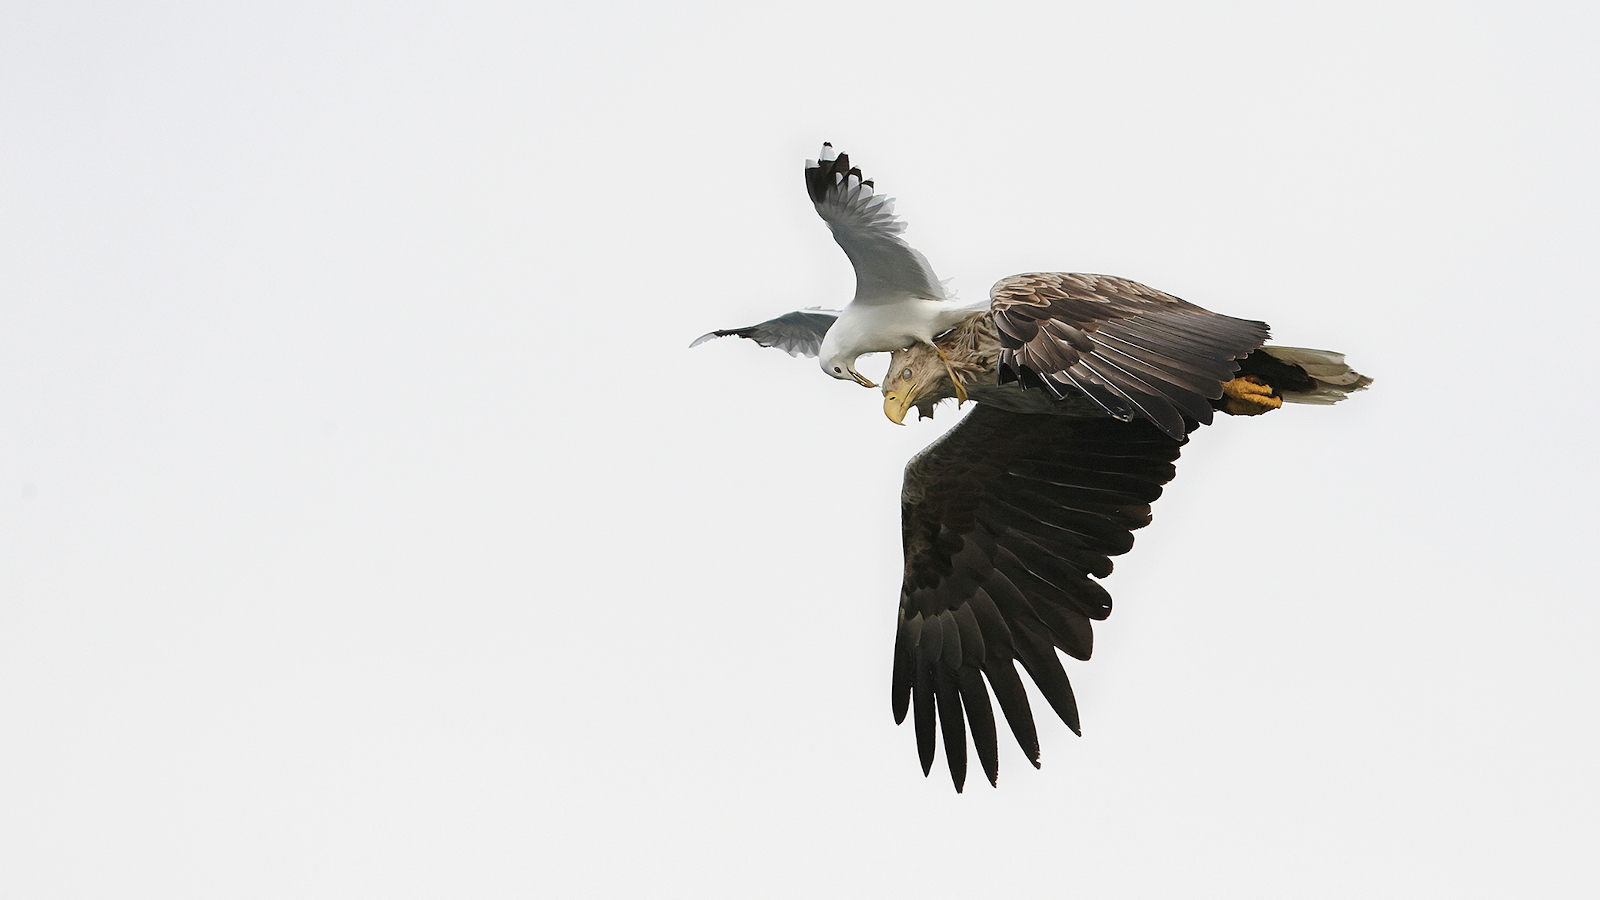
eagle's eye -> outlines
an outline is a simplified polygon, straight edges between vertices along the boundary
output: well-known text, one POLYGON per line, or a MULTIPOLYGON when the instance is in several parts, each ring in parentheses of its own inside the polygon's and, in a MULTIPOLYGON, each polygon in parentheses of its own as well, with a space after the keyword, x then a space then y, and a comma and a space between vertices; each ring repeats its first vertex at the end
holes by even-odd
POLYGON ((910 379, 912 376, 912 372, 909 367, 904 369, 900 376, 904 379, 910 379))

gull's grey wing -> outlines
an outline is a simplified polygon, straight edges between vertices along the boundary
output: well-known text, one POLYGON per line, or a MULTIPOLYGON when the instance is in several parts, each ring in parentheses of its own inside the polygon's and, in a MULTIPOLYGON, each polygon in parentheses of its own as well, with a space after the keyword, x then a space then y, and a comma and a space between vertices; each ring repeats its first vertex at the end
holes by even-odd
POLYGON ((751 339, 763 347, 775 347, 795 356, 817 357, 825 334, 839 316, 838 310, 807 309, 788 313, 765 322, 743 328, 713 331, 699 337, 690 344, 691 348, 718 337, 735 336, 751 339))
POLYGON ((1018 414, 979 403, 960 423, 910 461, 905 472, 902 506, 905 567, 893 668, 892 699, 896 723, 902 722, 914 700, 914 728, 924 774, 932 767, 938 721, 952 778, 959 792, 966 774, 965 723, 970 723, 975 749, 989 782, 996 783, 998 767, 996 726, 985 678, 1023 752, 1038 767, 1038 740, 1025 689, 1013 663, 1020 662, 1061 719, 1077 733, 1080 729, 1074 696, 1055 648, 1085 660, 1092 650, 1091 622, 1109 615, 1112 598, 1095 580, 1111 573, 1111 557, 1130 550, 1133 531, 1150 522, 1150 506, 1171 478, 1181 443, 1144 420, 1018 414))
POLYGON ((848 154, 836 153, 831 144, 824 143, 818 160, 808 160, 805 172, 807 191, 817 211, 853 265, 857 281, 854 302, 872 303, 890 302, 909 297, 945 299, 945 293, 928 260, 899 237, 907 226, 894 215, 894 199, 876 194, 873 181, 864 179, 860 170, 850 165, 848 154))
POLYGON ((1219 315, 1139 283, 1116 277, 1071 273, 1030 273, 1001 280, 991 290, 991 315, 1001 339, 1000 383, 1020 380, 1024 387, 1043 387, 1059 398, 1075 389, 1090 397, 1113 417, 1126 421, 1140 416, 1158 425, 1169 437, 1185 434, 1185 416, 1207 425, 1213 420, 1210 400, 1220 398, 1223 384, 1234 377, 1238 360, 1262 345, 1269 335, 1266 323, 1219 315))

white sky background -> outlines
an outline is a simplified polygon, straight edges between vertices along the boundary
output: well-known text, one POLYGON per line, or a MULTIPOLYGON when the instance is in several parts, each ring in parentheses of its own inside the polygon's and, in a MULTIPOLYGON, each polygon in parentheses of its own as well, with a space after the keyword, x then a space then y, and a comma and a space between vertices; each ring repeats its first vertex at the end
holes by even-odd
POLYGON ((1283 4, 897 5, 590 4, 578 12, 520 3, 11 4, 0 23, 0 898, 468 896, 962 897, 1010 894, 1100 897, 1592 896, 1597 791, 1592 374, 1600 149, 1596 14, 1590 4, 1283 4), (910 726, 893 727, 889 706, 902 464, 956 417, 898 430, 884 420, 879 396, 742 341, 684 349, 701 332, 849 299, 851 271, 805 199, 800 167, 831 139, 899 202, 913 241, 970 301, 1007 273, 1043 269, 1123 274, 1224 313, 1268 320, 1281 343, 1340 349, 1378 384, 1346 404, 1223 421, 1197 435, 1136 547, 1108 582, 1118 604, 1088 664, 1070 663, 1086 734, 1073 737, 1036 697, 1045 768, 1034 772, 1003 731, 999 791, 974 766, 965 795, 919 773, 910 726))

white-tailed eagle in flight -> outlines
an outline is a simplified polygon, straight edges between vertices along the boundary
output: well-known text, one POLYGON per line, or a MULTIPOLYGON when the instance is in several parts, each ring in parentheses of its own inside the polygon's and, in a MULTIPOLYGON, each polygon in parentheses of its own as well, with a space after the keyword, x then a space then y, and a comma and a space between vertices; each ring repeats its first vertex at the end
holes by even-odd
POLYGON ((1127 279, 1087 274, 1035 273, 1007 277, 992 287, 987 305, 962 307, 950 301, 925 258, 905 243, 892 204, 826 143, 819 160, 806 164, 809 197, 856 269, 857 294, 842 312, 805 309, 747 328, 713 331, 694 342, 735 335, 797 355, 818 356, 828 374, 872 386, 854 367, 858 355, 892 352, 883 387, 885 414, 899 425, 912 407, 928 417, 941 399, 976 400, 972 412, 907 464, 902 492, 903 575, 892 681, 892 706, 897 723, 911 713, 923 772, 930 772, 939 732, 957 791, 966 777, 967 730, 988 781, 998 781, 998 738, 990 691, 1027 759, 1039 766, 1039 747, 1032 712, 1016 663, 1020 663, 1062 722, 1081 734, 1075 698, 1056 650, 1087 660, 1092 650, 1092 621, 1107 618, 1112 600, 1100 583, 1146 523, 1188 435, 1220 412, 1255 416, 1290 403, 1331 404, 1371 383, 1334 352, 1266 345, 1267 324, 1220 315, 1127 279))

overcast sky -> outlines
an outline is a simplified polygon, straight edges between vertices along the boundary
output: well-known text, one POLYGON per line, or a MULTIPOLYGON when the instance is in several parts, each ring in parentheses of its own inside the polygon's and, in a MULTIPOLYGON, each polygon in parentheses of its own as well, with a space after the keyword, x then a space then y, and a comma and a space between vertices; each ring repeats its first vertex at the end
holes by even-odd
POLYGON ((0 15, 0 897, 978 897, 1593 897, 1597 752, 1593 355, 1600 234, 1599 15, 1579 3, 666 4, 412 3, 12 3, 0 15), (825 139, 851 154, 909 222, 908 238, 969 301, 1012 272, 1061 269, 1129 276, 1219 312, 1269 321, 1280 343, 1340 350, 1377 385, 1346 403, 1224 421, 1195 435, 1149 527, 1107 583, 1117 602, 1088 663, 1070 662, 1085 736, 1040 716, 1044 769, 1035 772, 1002 734, 1000 788, 922 778, 910 728, 892 725, 888 684, 899 578, 899 483, 904 462, 958 417, 892 427, 875 392, 824 377, 813 363, 732 340, 686 350, 696 334, 849 298, 853 275, 804 196, 801 167, 825 139))

